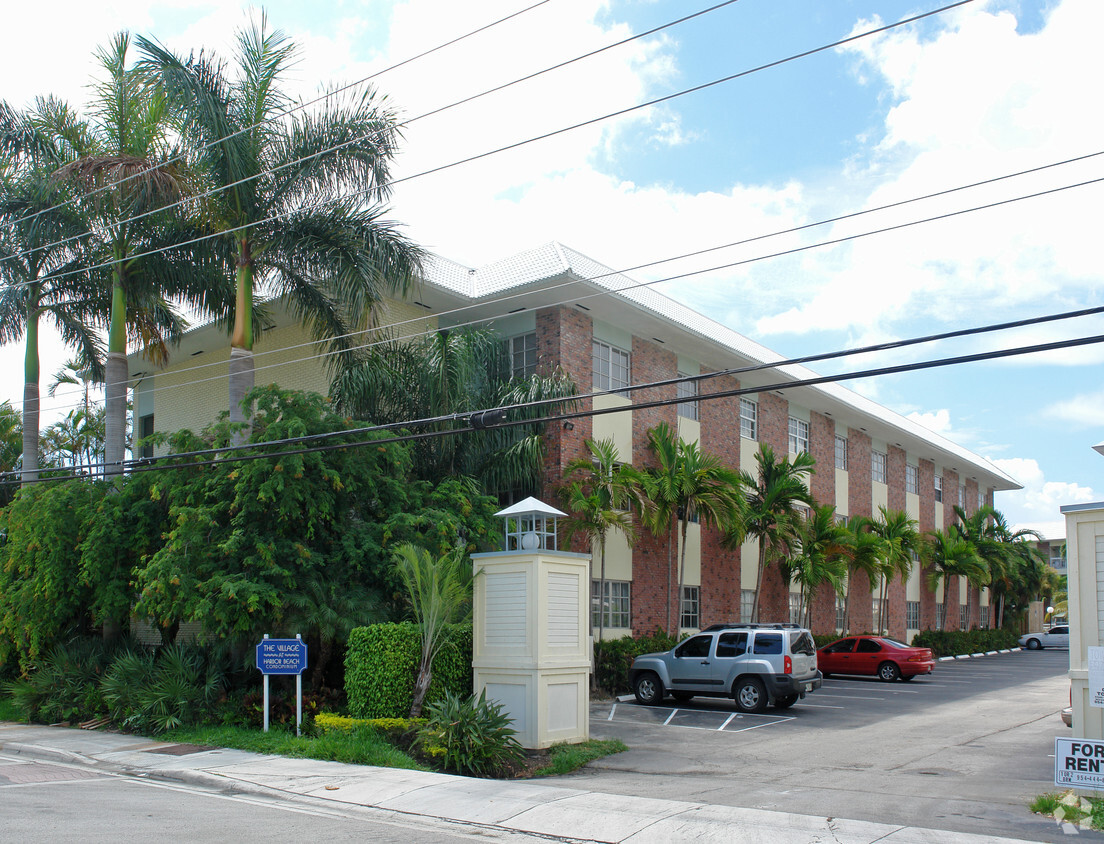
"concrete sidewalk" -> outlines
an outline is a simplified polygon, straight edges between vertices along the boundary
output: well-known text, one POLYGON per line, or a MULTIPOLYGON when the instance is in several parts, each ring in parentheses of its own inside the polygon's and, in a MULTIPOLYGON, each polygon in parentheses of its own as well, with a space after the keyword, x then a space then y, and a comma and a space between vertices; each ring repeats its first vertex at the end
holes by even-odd
POLYGON ((450 775, 270 756, 229 749, 205 749, 107 732, 0 722, 0 757, 68 763, 112 772, 186 783, 232 793, 252 793, 294 801, 325 801, 534 834, 565 841, 624 842, 757 842, 783 844, 831 841, 840 844, 968 844, 1019 840, 851 820, 577 790, 533 781, 524 782, 475 779, 450 775))

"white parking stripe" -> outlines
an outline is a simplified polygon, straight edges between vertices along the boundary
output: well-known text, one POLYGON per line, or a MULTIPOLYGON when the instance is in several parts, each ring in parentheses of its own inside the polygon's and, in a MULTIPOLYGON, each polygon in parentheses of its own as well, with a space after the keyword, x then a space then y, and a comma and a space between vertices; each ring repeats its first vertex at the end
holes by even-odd
POLYGON ((736 713, 732 713, 724 722, 721 726, 716 729, 719 731, 724 730, 732 720, 736 719, 736 713))
POLYGON ((676 707, 676 709, 672 709, 671 713, 668 717, 662 724, 666 727, 679 711, 676 707))
POLYGON ((726 730, 726 732, 736 733, 751 730, 782 723, 785 721, 794 720, 793 716, 789 716, 776 721, 757 724, 734 730, 726 730))
POLYGON ((804 702, 799 705, 803 707, 820 708, 844 709, 847 707, 821 704, 813 704, 804 702))

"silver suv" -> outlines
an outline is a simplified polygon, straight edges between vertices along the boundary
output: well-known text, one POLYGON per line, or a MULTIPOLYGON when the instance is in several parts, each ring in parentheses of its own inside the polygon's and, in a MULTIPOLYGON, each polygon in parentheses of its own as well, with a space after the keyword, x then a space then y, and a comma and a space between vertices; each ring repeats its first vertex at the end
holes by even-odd
POLYGON ((692 696, 732 697, 740 711, 756 713, 764 711, 769 703, 780 709, 788 708, 822 684, 822 675, 817 669, 816 647, 809 630, 790 624, 721 624, 712 626, 685 640, 668 652, 646 654, 635 658, 628 677, 638 702, 648 705, 659 704, 668 692, 678 701, 689 700, 692 696))

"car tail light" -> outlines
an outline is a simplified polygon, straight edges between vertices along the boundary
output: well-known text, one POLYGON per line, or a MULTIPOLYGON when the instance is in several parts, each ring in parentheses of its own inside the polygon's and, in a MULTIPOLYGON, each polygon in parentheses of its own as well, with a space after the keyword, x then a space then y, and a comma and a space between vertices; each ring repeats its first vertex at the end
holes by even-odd
POLYGON ((792 658, 788 655, 784 657, 784 673, 788 675, 788 674, 792 674, 793 669, 792 666, 792 658))

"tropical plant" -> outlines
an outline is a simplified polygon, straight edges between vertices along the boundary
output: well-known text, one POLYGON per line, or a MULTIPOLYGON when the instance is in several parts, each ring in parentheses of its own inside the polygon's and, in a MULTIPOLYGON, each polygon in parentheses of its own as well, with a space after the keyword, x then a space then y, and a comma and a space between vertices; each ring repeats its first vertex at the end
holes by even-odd
POLYGON ((830 505, 812 507, 796 524, 798 543, 793 554, 781 563, 783 573, 788 582, 798 584, 800 589, 800 605, 799 614, 804 619, 801 623, 806 627, 811 627, 812 604, 821 585, 829 585, 837 593, 842 592, 851 547, 849 541, 851 534, 847 527, 837 522, 834 508, 830 505))
POLYGON ((396 571, 406 590, 414 620, 421 626, 422 650, 409 718, 420 717, 424 699, 431 683, 433 662, 443 642, 443 636, 446 626, 464 620, 470 612, 471 592, 471 571, 467 555, 461 547, 434 559, 427 550, 406 543, 395 549, 394 558, 396 571))
POLYGON ((518 742, 510 719, 499 703, 487 700, 484 689, 478 698, 474 695, 465 699, 447 692, 443 699, 427 706, 427 723, 420 729, 417 744, 426 755, 439 755, 443 768, 463 775, 490 776, 503 773, 512 765, 524 758, 524 750, 518 742))
POLYGON ((881 581, 879 631, 888 631, 886 620, 889 614, 889 587, 895 577, 899 577, 903 583, 907 581, 920 551, 920 537, 916 521, 904 511, 879 507, 879 516, 869 522, 869 530, 880 538, 879 563, 881 581))
MULTIPOLYGON (((21 462, 23 444, 22 427, 22 414, 14 408, 8 400, 0 402, 0 476, 12 474, 21 462)), ((0 486, 0 506, 6 506, 10 501, 14 493, 13 486, 0 486)))
POLYGON ((924 556, 929 566, 928 575, 929 586, 934 593, 940 583, 943 583, 943 623, 940 629, 947 630, 952 577, 965 577, 976 582, 988 576, 984 561, 978 556, 974 547, 956 531, 952 529, 947 531, 939 530, 932 531, 925 535, 924 556))
POLYGON ((280 87, 298 51, 282 32, 269 30, 263 13, 237 34, 237 76, 228 79, 220 62, 202 53, 184 60, 150 39, 139 38, 143 70, 156 74, 185 140, 203 169, 204 179, 215 193, 207 208, 211 225, 224 234, 219 248, 235 269, 236 302, 231 340, 230 421, 243 422, 248 416, 242 403, 254 382, 253 345, 261 327, 254 322, 254 291, 259 283, 286 299, 295 313, 348 364, 356 346, 355 331, 368 327, 384 293, 406 294, 419 272, 422 255, 385 217, 383 203, 389 195, 390 164, 399 137, 395 114, 370 86, 355 94, 331 93, 318 111, 289 113, 294 103, 280 87))
POLYGON ((757 471, 755 475, 741 470, 740 479, 745 491, 747 500, 742 522, 736 523, 740 529, 729 531, 726 538, 728 545, 739 546, 747 536, 758 541, 757 580, 751 620, 758 622, 763 580, 767 567, 773 560, 782 559, 796 538, 795 519, 799 505, 814 506, 814 501, 807 485, 808 478, 814 470, 815 460, 808 452, 801 452, 790 458, 776 459, 772 448, 764 442, 756 453, 757 471))
POLYGON ((973 577, 968 578, 968 592, 966 618, 963 628, 968 630, 971 626, 970 609, 971 601, 969 596, 971 591, 980 589, 991 582, 995 571, 999 573, 1004 564, 1006 556, 1006 548, 993 532, 992 518, 997 514, 994 508, 987 506, 981 507, 968 515, 962 506, 954 505, 956 520, 951 529, 955 531, 972 546, 977 556, 984 564, 984 572, 975 572, 973 577))
POLYGON ((852 590, 858 576, 866 576, 872 593, 882 568, 884 545, 880 536, 871 529, 871 520, 867 517, 858 515, 849 517, 845 523, 847 534, 847 572, 844 602, 844 633, 851 632, 851 608, 852 590))
MULTIPOLYGON (((569 515, 563 522, 567 542, 581 533, 592 547, 597 543, 599 550, 599 582, 598 635, 595 646, 604 639, 606 588, 606 556, 607 538, 611 530, 622 532, 631 547, 636 538, 629 506, 634 494, 633 476, 620 464, 616 447, 611 439, 598 441, 586 440, 585 444, 592 457, 572 460, 565 469, 565 478, 569 483, 558 491, 569 515)), ((596 673, 592 682, 597 683, 596 673)))
POLYGON ((460 473, 477 479, 486 493, 517 498, 541 494, 544 450, 542 422, 486 428, 475 435, 449 435, 445 432, 469 429, 469 414, 480 409, 508 407, 511 422, 538 419, 564 408, 576 389, 574 383, 561 372, 513 376, 501 338, 491 329, 468 328, 435 332, 408 341, 390 340, 372 345, 361 362, 343 368, 336 374, 330 392, 339 411, 381 425, 420 419, 438 419, 417 429, 443 435, 423 438, 412 444, 415 474, 434 482, 460 473))

